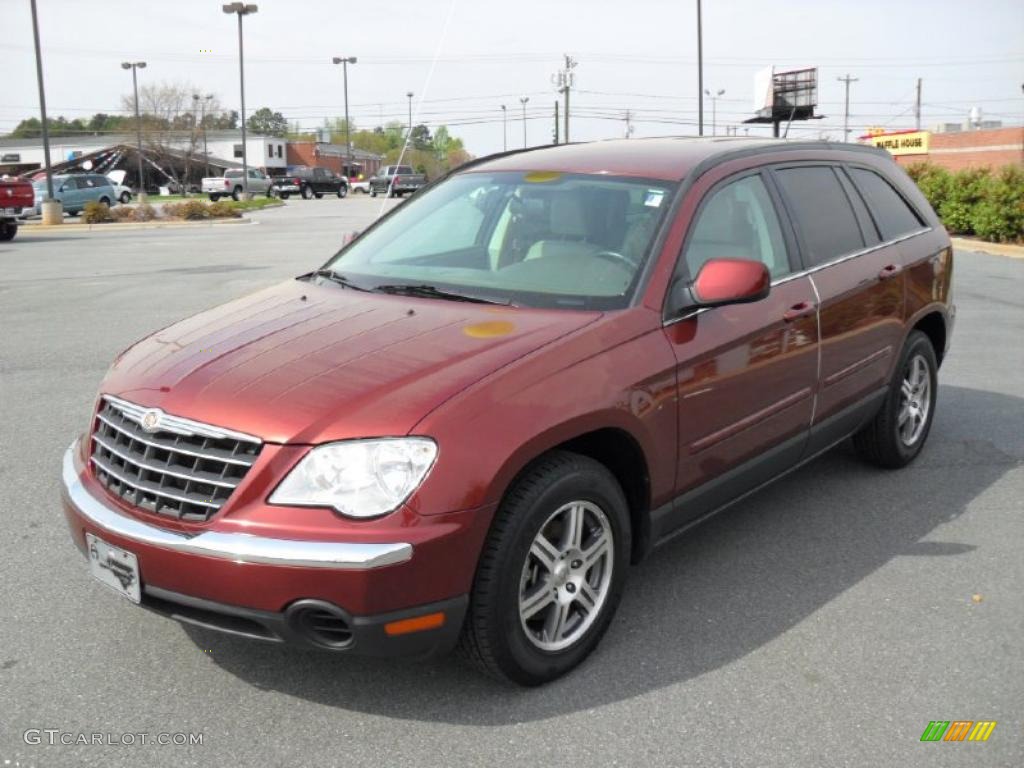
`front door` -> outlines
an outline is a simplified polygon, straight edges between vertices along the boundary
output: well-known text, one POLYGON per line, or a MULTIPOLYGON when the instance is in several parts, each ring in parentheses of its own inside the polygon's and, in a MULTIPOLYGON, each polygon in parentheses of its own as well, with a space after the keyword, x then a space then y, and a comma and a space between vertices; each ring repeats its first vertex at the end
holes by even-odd
POLYGON ((758 172, 724 180, 705 197, 690 228, 675 279, 691 280, 710 258, 742 258, 760 260, 769 268, 773 282, 769 296, 761 301, 702 310, 665 327, 677 358, 678 420, 679 443, 675 507, 661 512, 652 523, 655 540, 709 513, 794 465, 802 454, 812 414, 817 375, 818 333, 814 290, 809 278, 801 274, 778 213, 770 182, 758 172))

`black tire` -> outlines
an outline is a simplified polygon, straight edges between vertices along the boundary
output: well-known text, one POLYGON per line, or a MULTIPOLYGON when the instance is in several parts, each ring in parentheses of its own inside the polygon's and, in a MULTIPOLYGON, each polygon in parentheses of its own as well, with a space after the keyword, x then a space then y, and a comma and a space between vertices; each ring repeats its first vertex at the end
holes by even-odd
POLYGON ((397 192, 393 189, 389 189, 388 194, 387 192, 387 197, 392 198, 393 198, 397 196, 397 192))
POLYGON ((278 196, 276 191, 271 187, 266 190, 266 197, 270 199, 276 198, 278 196))
MULTIPOLYGON (((904 345, 884 402, 877 415, 854 435, 854 445, 861 457, 870 462, 883 468, 896 469, 906 466, 917 457, 927 439, 935 413, 937 394, 937 356, 930 340, 924 333, 915 330, 911 332, 904 345), (921 361, 927 369, 928 398, 920 428, 909 442, 900 434, 903 430, 900 420, 907 395, 904 389, 904 382, 909 376, 916 361, 921 361)), ((909 398, 912 404, 920 405, 923 398, 918 394, 909 398)))
POLYGON ((314 194, 315 198, 318 199, 318 200, 323 198, 323 193, 317 192, 315 193, 314 194))
POLYGON ((339 199, 343 199, 347 196, 348 192, 348 187, 343 184, 338 187, 337 196, 339 199))
POLYGON ((371 197, 376 198, 378 194, 376 188, 371 187, 371 188, 369 193, 371 197))
POLYGON ((6 242, 14 239, 18 229, 18 224, 13 221, 2 221, 0 224, 0 241, 6 242))
POLYGON ((111 203, 110 199, 108 197, 104 196, 100 198, 98 202, 102 205, 106 206, 109 208, 111 203))
POLYGON ((290 193, 284 192, 283 191, 280 195, 280 199, 284 200, 288 200, 290 196, 290 193))
POLYGON ((559 677, 577 666, 593 651, 610 624, 622 593, 629 564, 630 532, 628 506, 620 485, 606 467, 590 458, 560 450, 544 456, 523 472, 507 493, 496 514, 479 560, 460 642, 462 651, 476 667, 488 675, 526 686, 537 686, 559 677), (590 625, 568 647, 553 651, 541 649, 529 637, 520 616, 520 585, 535 537, 559 507, 576 500, 589 502, 601 509, 612 532, 611 575, 603 601, 590 625))
POLYGON ((234 201, 240 201, 242 196, 243 190, 242 186, 236 186, 232 192, 231 196, 234 201))
POLYGON ((126 204, 130 203, 131 199, 131 194, 128 192, 123 192, 119 199, 121 204, 126 204))
POLYGON ((210 193, 209 198, 212 202, 216 202, 220 199, 220 195, 218 194, 214 194, 210 193))
POLYGON ((308 200, 313 198, 313 193, 311 188, 308 185, 301 188, 301 195, 303 199, 308 200))

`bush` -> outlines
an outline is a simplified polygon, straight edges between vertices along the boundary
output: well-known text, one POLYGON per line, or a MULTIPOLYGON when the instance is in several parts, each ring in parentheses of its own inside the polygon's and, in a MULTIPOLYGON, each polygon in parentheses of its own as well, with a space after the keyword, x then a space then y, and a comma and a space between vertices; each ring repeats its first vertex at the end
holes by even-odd
POLYGON ((82 221, 89 224, 102 223, 113 221, 110 207, 106 204, 95 201, 85 203, 82 215, 82 221))
POLYGON ((134 211, 132 208, 125 206, 119 206, 114 208, 110 209, 110 219, 115 222, 119 222, 134 221, 134 211))
POLYGON ((972 228, 977 235, 986 240, 1001 242, 1024 239, 1024 168, 1013 166, 1006 166, 990 179, 985 195, 972 210, 972 228))
POLYGON ((239 210, 229 202, 225 201, 219 201, 208 206, 209 215, 213 218, 240 218, 241 214, 239 210))
POLYGON ((945 200, 941 202, 938 212, 948 230, 957 234, 973 234, 973 209, 985 196, 991 181, 989 169, 966 169, 952 175, 945 200))
POLYGON ((907 172, 917 185, 935 210, 939 211, 948 198, 950 186, 952 179, 952 174, 944 168, 926 163, 918 163, 908 167, 907 172))
POLYGON ((133 217, 135 221, 145 222, 153 220, 157 217, 157 213, 153 206, 145 203, 136 206, 133 210, 133 217))
POLYGON ((175 218, 187 220, 204 220, 210 218, 209 206, 201 201, 194 200, 184 202, 164 205, 163 208, 164 215, 169 218, 175 218))

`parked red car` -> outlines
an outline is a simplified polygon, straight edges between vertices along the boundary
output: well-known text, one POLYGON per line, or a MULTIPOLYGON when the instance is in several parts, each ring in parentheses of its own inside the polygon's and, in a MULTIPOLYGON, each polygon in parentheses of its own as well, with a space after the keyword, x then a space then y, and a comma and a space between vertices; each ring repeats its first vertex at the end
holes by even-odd
POLYGON ((93 574, 130 599, 182 621, 254 638, 367 654, 428 654, 461 645, 486 672, 529 686, 551 680, 586 658, 610 624, 630 567, 655 546, 852 435, 861 454, 881 467, 903 467, 922 450, 935 410, 938 368, 948 347, 953 319, 951 242, 925 199, 884 152, 859 146, 769 141, 657 139, 601 142, 503 154, 467 166, 378 220, 321 269, 159 331, 121 354, 103 381, 90 431, 69 448, 63 462, 64 506, 74 540, 89 557, 93 574))
POLYGON ((31 209, 35 203, 34 189, 30 182, 13 179, 2 178, 0 182, 0 241, 10 241, 16 236, 18 227, 18 217, 22 215, 25 209, 31 209))

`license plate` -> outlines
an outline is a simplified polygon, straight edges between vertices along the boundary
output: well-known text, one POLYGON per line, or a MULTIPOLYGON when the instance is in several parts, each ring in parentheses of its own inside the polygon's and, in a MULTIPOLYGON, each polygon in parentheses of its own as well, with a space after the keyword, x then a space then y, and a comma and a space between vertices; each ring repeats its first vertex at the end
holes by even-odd
POLYGON ((2 211, 3 215, 11 216, 15 216, 20 214, 21 209, 15 208, 3 208, 2 211))
POLYGON ((137 557, 132 553, 109 544, 86 532, 86 540, 91 574, 102 583, 137 604, 141 602, 141 584, 137 557))

